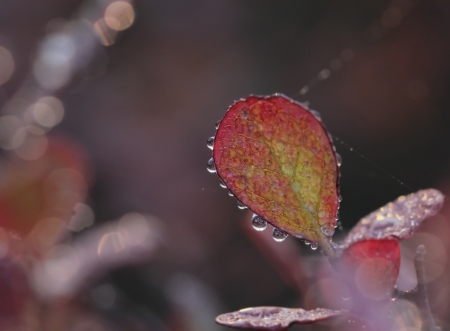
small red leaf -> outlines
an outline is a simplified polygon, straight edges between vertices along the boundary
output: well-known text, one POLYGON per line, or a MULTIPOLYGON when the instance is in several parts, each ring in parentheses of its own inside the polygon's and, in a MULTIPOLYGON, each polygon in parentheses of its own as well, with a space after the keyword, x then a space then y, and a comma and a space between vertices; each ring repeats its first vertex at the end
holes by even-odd
POLYGON ((256 330, 279 331, 286 330, 290 325, 295 323, 302 324, 308 324, 343 315, 347 313, 347 311, 339 311, 320 308, 308 311, 301 309, 294 309, 279 307, 257 307, 253 308, 247 308, 234 312, 220 315, 216 318, 216 322, 221 325, 235 328, 256 330))
POLYGON ((306 239, 326 246, 328 241, 327 236, 332 235, 336 224, 336 216, 339 204, 338 181, 339 173, 336 154, 330 138, 320 119, 303 105, 281 95, 265 97, 250 96, 246 99, 237 102, 231 106, 220 123, 215 137, 213 156, 217 173, 231 192, 244 204, 255 213, 261 216, 274 226, 293 236, 306 239))
POLYGON ((425 220, 437 214, 442 207, 444 199, 444 195, 436 189, 428 189, 419 191, 415 193, 400 197, 396 200, 371 213, 359 221, 357 225, 351 230, 344 242, 344 247, 347 247, 356 242, 367 239, 383 239, 394 238, 402 240, 410 238, 418 229, 425 220))
POLYGON ((367 240, 359 241, 351 245, 344 251, 339 262, 339 270, 342 277, 346 280, 348 284, 356 288, 360 295, 366 299, 375 300, 383 300, 391 297, 398 276, 400 265, 400 247, 398 241, 385 239, 383 240, 367 240))

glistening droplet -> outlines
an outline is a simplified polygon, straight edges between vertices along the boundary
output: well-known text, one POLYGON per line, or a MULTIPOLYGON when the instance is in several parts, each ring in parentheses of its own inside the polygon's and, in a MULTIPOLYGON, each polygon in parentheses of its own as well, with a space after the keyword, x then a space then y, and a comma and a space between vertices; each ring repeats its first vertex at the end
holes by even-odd
POLYGON ((207 163, 207 170, 211 173, 215 173, 216 171, 215 163, 213 158, 211 158, 207 163))
POLYGON ((214 137, 210 137, 209 139, 208 137, 207 143, 207 147, 212 150, 214 145, 214 137))
POLYGON ((220 120, 216 122, 215 127, 216 131, 218 129, 221 122, 221 120, 220 120))
POLYGON ((309 110, 318 121, 322 121, 320 113, 314 110, 309 110))
POLYGON ((228 193, 229 196, 234 197, 234 195, 230 190, 228 193))
POLYGON ((247 119, 248 119, 249 114, 247 110, 245 109, 241 111, 240 116, 241 118, 246 120, 247 119))
POLYGON ((242 210, 245 209, 247 209, 247 206, 240 201, 238 199, 237 204, 238 208, 242 210))
POLYGON ((310 241, 306 240, 304 240, 305 245, 309 245, 312 243, 310 241))
POLYGON ((267 221, 263 218, 260 216, 256 214, 254 214, 252 218, 252 226, 255 230, 260 231, 262 231, 266 229, 268 225, 267 221))
POLYGON ((319 246, 318 243, 313 242, 312 244, 311 242, 311 246, 310 246, 312 250, 316 250, 318 247, 319 246))
POLYGON ((285 232, 277 228, 274 228, 273 231, 272 236, 275 241, 280 242, 284 241, 287 237, 289 235, 285 232))
POLYGON ((227 188, 226 184, 221 180, 219 183, 219 186, 222 188, 227 188))
POLYGON ((340 154, 336 153, 336 161, 338 166, 340 167, 342 164, 342 158, 340 154))

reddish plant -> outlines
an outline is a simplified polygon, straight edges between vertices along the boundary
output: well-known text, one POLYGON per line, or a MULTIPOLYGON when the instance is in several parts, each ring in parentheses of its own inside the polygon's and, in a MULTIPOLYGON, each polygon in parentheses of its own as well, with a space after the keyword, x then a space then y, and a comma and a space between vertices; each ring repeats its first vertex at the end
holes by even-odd
MULTIPOLYGON (((217 173, 221 180, 221 186, 227 188, 238 200, 238 207, 253 210, 252 225, 258 231, 264 230, 269 223, 274 227, 273 239, 281 242, 289 235, 303 240, 315 250, 319 245, 336 272, 337 277, 347 285, 354 304, 351 310, 332 310, 320 308, 310 311, 277 307, 265 307, 249 308, 217 317, 217 323, 232 327, 259 330, 285 330, 293 323, 306 324, 344 315, 357 316, 364 328, 378 330, 390 330, 390 318, 378 318, 380 311, 388 311, 400 268, 400 241, 411 237, 425 220, 437 214, 442 206, 444 197, 439 191, 432 189, 424 190, 399 198, 365 217, 352 229, 345 240, 337 245, 332 239, 337 223, 337 214, 341 198, 339 194, 339 169, 342 159, 336 152, 331 135, 327 132, 318 113, 301 104, 282 95, 277 94, 269 97, 251 96, 232 105, 218 124, 216 135, 208 140, 208 145, 213 151, 213 157, 208 162, 208 171, 217 173)), ((428 305, 423 280, 423 246, 419 246, 416 262, 420 296, 418 305, 426 309, 428 305)), ((431 330, 436 327, 429 312, 426 326, 431 330)))

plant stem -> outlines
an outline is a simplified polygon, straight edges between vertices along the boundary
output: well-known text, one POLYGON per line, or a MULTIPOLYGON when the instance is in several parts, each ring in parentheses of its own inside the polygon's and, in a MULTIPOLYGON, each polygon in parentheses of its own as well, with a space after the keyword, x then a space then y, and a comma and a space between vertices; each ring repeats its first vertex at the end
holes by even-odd
POLYGON ((320 239, 320 245, 328 258, 329 259, 335 259, 337 256, 336 251, 332 245, 330 244, 331 240, 331 239, 323 234, 322 231, 319 230, 317 233, 320 239))
POLYGON ((423 321, 424 323, 422 331, 439 331, 441 330, 437 327, 433 317, 431 311, 428 298, 425 278, 425 274, 424 257, 426 253, 425 245, 419 245, 416 250, 416 254, 414 262, 417 276, 418 285, 417 300, 417 304, 422 311, 423 321))

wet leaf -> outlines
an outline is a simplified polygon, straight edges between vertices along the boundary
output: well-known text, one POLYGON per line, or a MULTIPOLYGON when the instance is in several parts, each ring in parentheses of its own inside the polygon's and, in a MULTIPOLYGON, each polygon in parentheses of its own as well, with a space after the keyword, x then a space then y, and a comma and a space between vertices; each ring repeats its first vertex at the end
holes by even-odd
POLYGON ((348 247, 343 253, 339 261, 339 271, 344 280, 358 292, 358 296, 377 301, 390 298, 398 277, 400 265, 400 245, 396 240, 382 239, 378 240, 374 239, 369 239, 356 242, 348 247))
POLYGON ((294 309, 279 307, 257 307, 253 308, 247 308, 234 312, 220 315, 216 318, 216 322, 221 325, 242 329, 261 330, 279 331, 286 330, 290 325, 295 323, 302 324, 308 324, 343 315, 347 313, 346 311, 339 311, 320 308, 308 311, 301 309, 294 309))
POLYGON ((352 244, 361 240, 368 239, 380 239, 395 238, 401 240, 410 238, 418 229, 425 220, 437 214, 442 207, 444 199, 444 195, 436 189, 429 189, 419 191, 415 193, 400 197, 396 200, 371 213, 359 221, 357 225, 351 230, 344 242, 344 248, 352 244))
POLYGON ((336 155, 331 140, 319 117, 304 106, 282 95, 275 95, 267 97, 250 96, 246 99, 238 101, 231 106, 220 123, 214 141, 213 155, 216 171, 229 190, 244 204, 255 213, 266 219, 269 223, 293 236, 326 245, 328 241, 327 236, 334 232, 339 201, 338 182, 339 172, 336 155))

